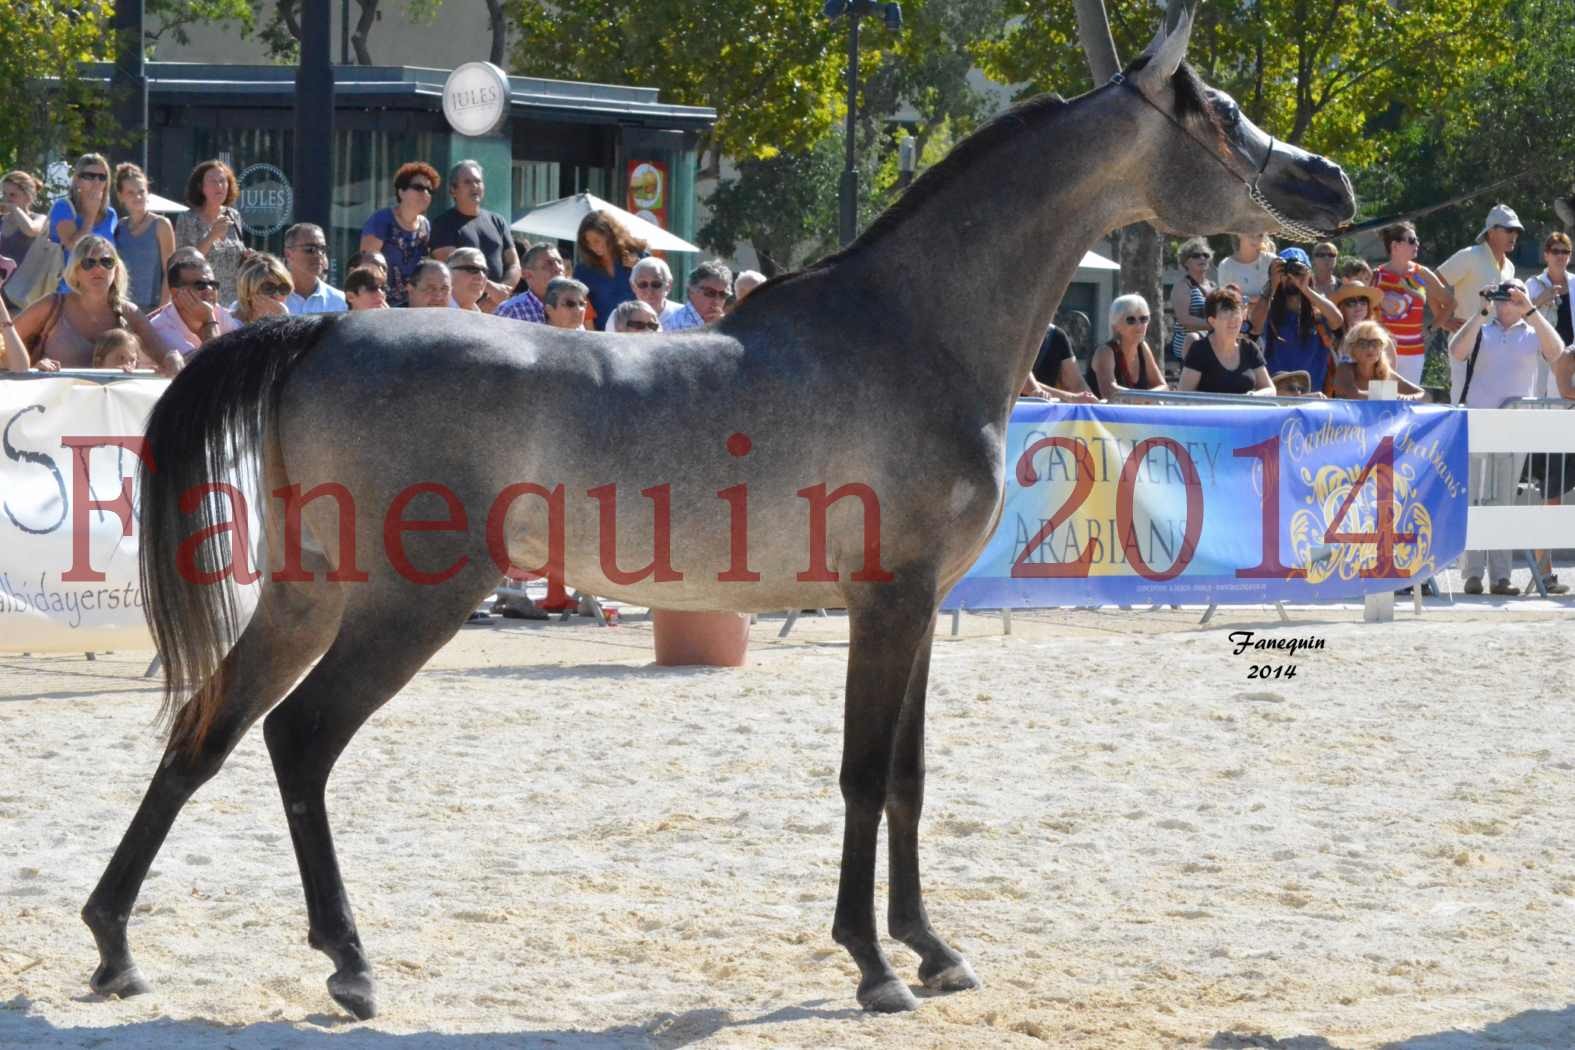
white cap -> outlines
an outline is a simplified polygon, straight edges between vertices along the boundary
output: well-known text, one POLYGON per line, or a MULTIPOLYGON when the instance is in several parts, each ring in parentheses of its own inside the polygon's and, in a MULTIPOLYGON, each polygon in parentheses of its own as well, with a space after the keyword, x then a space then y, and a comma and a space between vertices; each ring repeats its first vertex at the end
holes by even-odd
POLYGON ((1485 239, 1488 232, 1495 227, 1505 227, 1520 231, 1525 230, 1514 210, 1503 204, 1497 204, 1489 211, 1482 230, 1475 239, 1480 242, 1485 239))

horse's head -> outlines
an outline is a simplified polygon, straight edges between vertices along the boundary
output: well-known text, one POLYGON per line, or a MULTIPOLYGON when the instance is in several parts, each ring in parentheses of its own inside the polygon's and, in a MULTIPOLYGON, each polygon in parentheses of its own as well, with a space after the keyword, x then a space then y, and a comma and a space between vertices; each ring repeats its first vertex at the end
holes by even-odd
POLYGON ((1146 173, 1154 225, 1182 234, 1204 231, 1250 234, 1282 232, 1299 241, 1319 240, 1346 224, 1355 213, 1355 199, 1349 180, 1334 161, 1272 138, 1246 118, 1232 97, 1204 84, 1184 61, 1193 18, 1184 0, 1171 0, 1169 13, 1149 48, 1122 73, 1120 90, 1129 90, 1143 100, 1142 134, 1153 136, 1153 161, 1146 173))

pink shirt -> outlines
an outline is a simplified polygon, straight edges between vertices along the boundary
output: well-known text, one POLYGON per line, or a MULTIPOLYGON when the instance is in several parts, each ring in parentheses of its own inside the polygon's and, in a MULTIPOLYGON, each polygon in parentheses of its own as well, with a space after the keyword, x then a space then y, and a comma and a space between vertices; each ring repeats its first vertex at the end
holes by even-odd
MULTIPOLYGON (((175 305, 171 302, 148 315, 148 321, 168 349, 180 352, 183 357, 188 357, 202 347, 202 341, 197 333, 192 331, 181 317, 175 305)), ((239 324, 224 306, 216 306, 220 335, 238 329, 239 324)))

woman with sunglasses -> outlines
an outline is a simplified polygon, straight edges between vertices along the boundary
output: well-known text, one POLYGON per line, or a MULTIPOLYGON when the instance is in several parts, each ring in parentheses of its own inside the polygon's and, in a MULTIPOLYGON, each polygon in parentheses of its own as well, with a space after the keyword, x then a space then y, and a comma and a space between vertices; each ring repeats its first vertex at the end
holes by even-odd
POLYGON ((485 254, 479 249, 464 246, 453 249, 446 260, 451 274, 451 293, 454 304, 458 309, 477 312, 484 312, 479 304, 488 287, 488 280, 485 254))
POLYGON ((1420 401, 1427 395, 1421 387, 1399 375, 1390 367, 1394 337, 1377 321, 1365 320, 1352 325, 1341 345, 1340 363, 1336 369, 1334 380, 1334 397, 1358 400, 1368 397, 1368 386, 1371 381, 1396 379, 1399 390, 1399 400, 1420 401))
POLYGON ((14 314, 30 303, 33 290, 40 283, 47 283, 47 276, 40 273, 30 280, 29 273, 41 267, 41 260, 28 261, 28 256, 36 249, 47 251, 48 239, 38 240, 47 230, 46 216, 33 212, 40 184, 27 171, 13 170, 0 177, 0 255, 18 264, 17 270, 0 283, 6 304, 14 314))
POLYGON ((197 164, 189 176, 185 196, 189 209, 178 216, 175 223, 177 247, 194 247, 206 257, 220 286, 221 302, 232 302, 237 294, 237 274, 247 249, 241 237, 242 220, 233 206, 239 199, 239 187, 233 171, 222 160, 212 159, 197 164))
POLYGON ((1170 305, 1173 319, 1172 336, 1168 348, 1167 357, 1179 362, 1183 355, 1186 344, 1196 334, 1209 331, 1203 312, 1205 299, 1215 288, 1206 275, 1212 258, 1212 252, 1205 238, 1195 237, 1183 242, 1177 251, 1183 279, 1172 286, 1170 305))
POLYGON ((1094 398, 1118 401, 1127 390, 1167 390, 1167 384, 1145 339, 1151 320, 1148 304, 1141 295, 1129 294, 1118 297, 1111 303, 1109 317, 1112 338, 1094 350, 1084 379, 1094 398))
POLYGON ((645 334, 660 332, 662 328, 659 317, 649 304, 639 299, 632 299, 619 305, 614 311, 607 327, 608 331, 618 333, 645 334))
POLYGON ((375 212, 362 227, 359 250, 363 252, 382 252, 387 262, 388 277, 387 296, 389 306, 408 306, 408 287, 421 260, 430 253, 431 223, 426 214, 441 183, 438 172, 431 165, 421 162, 410 162, 401 166, 394 175, 395 205, 375 212))
POLYGON ((109 203, 110 165, 101 154, 83 154, 75 163, 67 196, 54 202, 48 217, 50 239, 61 245, 64 251, 71 252, 80 237, 90 234, 113 239, 118 221, 117 213, 109 203))
POLYGON ((126 329, 135 334, 162 374, 174 376, 182 366, 181 354, 170 351, 140 310, 127 299, 127 275, 110 239, 92 234, 78 236, 63 273, 68 292, 49 295, 31 305, 14 319, 0 302, 0 336, 4 340, 6 366, 10 371, 26 371, 32 366, 41 371, 91 367, 95 340, 111 329, 126 329))
MULTIPOLYGON (((1572 241, 1567 234, 1557 231, 1548 235, 1543 244, 1544 271, 1526 280, 1527 292, 1533 303, 1558 333, 1564 346, 1575 344, 1575 326, 1572 322, 1572 314, 1568 266, 1571 259, 1572 241)), ((1549 384, 1549 370, 1545 362, 1539 362, 1539 373, 1534 391, 1536 397, 1558 396, 1556 386, 1549 384)))
POLYGON ((1394 338, 1398 373, 1413 384, 1420 384, 1425 360, 1424 309, 1430 306, 1435 319, 1452 317, 1455 309, 1455 299, 1450 289, 1431 269, 1415 262, 1420 247, 1414 224, 1402 220, 1379 230, 1390 259, 1375 271, 1374 284, 1383 296, 1378 317, 1394 338))
POLYGON ((645 242, 633 236, 615 217, 598 210, 589 212, 581 221, 576 234, 577 261, 572 276, 588 287, 591 307, 595 315, 595 328, 604 329, 617 305, 636 297, 631 283, 633 267, 647 254, 645 242))
POLYGON ((258 252, 250 254, 237 275, 238 298, 232 312, 236 320, 244 324, 262 317, 288 315, 286 302, 293 290, 293 284, 288 270, 282 261, 270 254, 258 252))
POLYGON ((1184 360, 1180 389, 1187 392, 1273 396, 1276 392, 1257 341, 1242 334, 1247 314, 1246 301, 1234 284, 1214 290, 1206 299, 1204 314, 1210 325, 1210 334, 1196 337, 1189 344, 1184 360))

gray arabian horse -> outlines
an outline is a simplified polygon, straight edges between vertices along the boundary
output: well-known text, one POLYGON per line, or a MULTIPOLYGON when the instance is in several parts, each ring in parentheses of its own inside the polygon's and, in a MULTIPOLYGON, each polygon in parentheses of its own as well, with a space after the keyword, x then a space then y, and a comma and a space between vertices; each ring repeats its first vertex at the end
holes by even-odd
POLYGON ((1192 15, 1176 6, 1148 50, 1110 82, 1071 102, 1044 96, 1007 111, 955 148, 846 250, 765 284, 729 316, 707 329, 644 338, 569 331, 438 309, 279 319, 225 336, 196 358, 158 402, 147 427, 140 519, 148 618, 166 666, 170 743, 139 810, 82 913, 101 954, 91 987, 118 996, 147 990, 128 949, 127 924, 144 877, 180 810, 261 716, 304 886, 310 944, 332 958, 331 996, 358 1019, 375 1014, 375 984, 342 883, 325 808, 325 782, 358 727, 405 685, 499 582, 499 564, 542 567, 557 539, 566 581, 587 592, 666 609, 761 611, 845 605, 851 626, 840 785, 847 812, 832 933, 862 971, 856 998, 870 1011, 912 1010, 918 1003, 881 948, 874 909, 875 852, 883 813, 889 830, 889 933, 919 955, 918 979, 937 992, 978 986, 971 965, 933 929, 922 900, 917 847, 924 781, 923 732, 931 638, 940 601, 979 553, 1001 516, 1007 419, 1042 335, 1087 246, 1112 228, 1148 219, 1172 231, 1331 231, 1355 213, 1351 186, 1336 164, 1269 138, 1183 63, 1192 15), (200 489, 254 461, 265 493, 287 488, 314 499, 270 499, 264 522, 275 553, 296 542, 294 571, 269 575, 243 628, 231 587, 201 584, 186 537, 225 518, 200 489))

